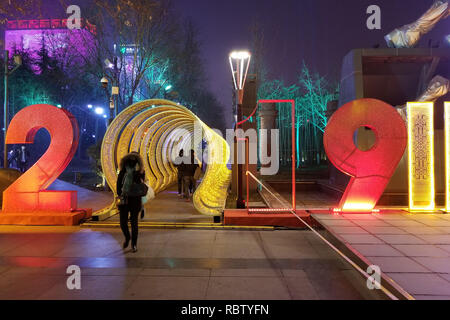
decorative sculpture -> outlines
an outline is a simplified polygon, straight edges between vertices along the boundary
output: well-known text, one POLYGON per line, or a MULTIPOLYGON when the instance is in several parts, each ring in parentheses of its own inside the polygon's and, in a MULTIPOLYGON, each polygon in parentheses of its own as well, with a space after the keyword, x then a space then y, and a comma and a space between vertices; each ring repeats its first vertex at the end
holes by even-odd
POLYGON ((71 212, 77 209, 77 193, 73 191, 50 191, 46 190, 65 169, 70 162, 77 149, 79 138, 78 124, 74 116, 67 111, 50 105, 41 104, 27 107, 18 112, 11 122, 6 137, 6 144, 30 144, 34 142, 35 135, 39 129, 44 128, 49 132, 51 139, 50 146, 43 156, 25 173, 4 191, 3 198, 3 212, 46 212, 50 211, 63 212, 71 212))
POLYGON ((77 191, 73 190, 62 191, 58 190, 47 190, 66 168, 72 159, 77 149, 79 140, 79 130, 77 122, 74 116, 66 110, 45 104, 39 104, 26 107, 19 111, 12 120, 6 134, 6 144, 33 144, 36 133, 41 129, 47 130, 51 139, 48 149, 38 161, 29 169, 14 181, 3 193, 2 209, 0 213, 0 225, 62 225, 69 226, 79 224, 82 220, 90 218, 92 213, 92 209, 79 209, 77 201, 77 191))
POLYGON ((426 13, 413 23, 404 26, 398 29, 396 29, 384 37, 389 48, 412 48, 416 46, 422 36, 429 32, 441 20, 447 18, 450 14, 449 5, 448 1, 437 0, 426 13))
MULTIPOLYGON (((116 193, 117 168, 121 158, 129 152, 139 152, 144 160, 144 165, 147 179, 156 193, 163 191, 176 182, 176 170, 172 164, 172 155, 177 153, 178 148, 191 149, 192 147, 190 139, 197 133, 194 129, 197 125, 208 144, 208 163, 207 170, 203 179, 193 196, 193 203, 197 211, 205 215, 215 216, 220 215, 225 206, 228 187, 231 181, 231 172, 227 167, 230 154, 229 146, 223 138, 205 124, 189 110, 173 102, 165 100, 145 100, 137 103, 127 108, 117 116, 107 130, 102 144, 101 159, 103 171, 111 190, 116 193)), ((108 207, 93 214, 98 216, 111 215, 116 212, 116 206, 114 202, 108 207)))
MULTIPOLYGON (((415 101, 420 102, 434 102, 441 97, 446 95, 450 90, 450 81, 442 76, 435 76, 430 82, 427 88, 415 101)), ((407 122, 407 109, 406 105, 396 107, 401 115, 405 122, 407 122)))
POLYGON ((450 81, 447 79, 441 76, 435 76, 431 81, 424 93, 420 95, 416 101, 421 102, 434 102, 441 97, 446 95, 449 92, 450 88, 450 81))
POLYGON ((396 169, 404 153, 407 143, 407 130, 405 124, 393 107, 380 100, 372 99, 359 99, 346 104, 336 111, 331 118, 324 134, 324 147, 329 159, 337 169, 350 176, 351 180, 342 198, 338 210, 346 212, 371 212, 382 195, 396 169), (374 131, 376 138, 374 146, 368 151, 359 150, 354 142, 354 134, 361 127, 368 127, 374 131))

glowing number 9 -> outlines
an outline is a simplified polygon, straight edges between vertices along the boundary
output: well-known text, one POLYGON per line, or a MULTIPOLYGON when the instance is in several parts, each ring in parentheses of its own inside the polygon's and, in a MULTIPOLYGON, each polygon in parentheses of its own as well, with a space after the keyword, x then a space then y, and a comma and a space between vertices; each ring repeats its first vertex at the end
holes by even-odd
POLYGON ((324 135, 324 147, 329 159, 335 167, 352 178, 339 204, 339 209, 343 211, 352 211, 363 212, 372 211, 383 193, 403 156, 407 145, 407 131, 404 121, 393 107, 381 101, 373 99, 361 99, 350 102, 337 110, 330 120, 324 135), (354 143, 355 132, 361 127, 368 127, 374 131, 376 138, 374 146, 369 151, 361 151, 354 143))
POLYGON ((43 104, 30 106, 21 110, 11 121, 6 137, 6 144, 33 144, 36 133, 43 127, 49 132, 51 139, 50 146, 43 156, 25 173, 18 179, 4 192, 3 211, 8 212, 58 211, 65 212, 76 210, 77 199, 75 191, 45 191, 65 169, 73 157, 78 146, 79 136, 78 124, 72 114, 65 110, 52 106, 43 104))

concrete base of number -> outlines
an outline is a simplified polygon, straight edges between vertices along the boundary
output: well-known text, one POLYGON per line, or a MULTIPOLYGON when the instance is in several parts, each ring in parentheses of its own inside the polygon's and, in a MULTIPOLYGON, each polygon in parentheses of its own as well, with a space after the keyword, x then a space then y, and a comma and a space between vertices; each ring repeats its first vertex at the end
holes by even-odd
POLYGON ((91 218, 92 214, 92 209, 80 209, 73 212, 33 212, 23 213, 0 212, 0 225, 9 225, 32 226, 73 226, 78 225, 84 220, 91 218))
MULTIPOLYGON (((248 212, 246 208, 242 210, 236 209, 226 209, 224 213, 224 225, 229 226, 269 226, 293 228, 304 228, 307 226, 289 212, 281 213, 274 212, 272 213, 254 213, 248 212)), ((306 222, 309 224, 313 222, 307 212, 302 210, 297 210, 296 214, 306 222)))

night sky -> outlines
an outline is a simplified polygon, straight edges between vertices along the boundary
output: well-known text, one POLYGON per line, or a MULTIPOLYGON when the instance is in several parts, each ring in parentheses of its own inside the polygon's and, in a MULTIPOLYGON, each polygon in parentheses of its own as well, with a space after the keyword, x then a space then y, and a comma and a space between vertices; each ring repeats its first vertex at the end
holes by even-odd
MULTIPOLYGON (((270 76, 283 79, 287 82, 296 81, 303 59, 310 68, 335 81, 339 80, 342 59, 353 48, 370 48, 377 44, 386 47, 384 36, 396 28, 412 22, 425 12, 432 4, 434 0, 277 0, 174 0, 178 8, 195 22, 199 29, 211 88, 225 106, 229 106, 231 102, 230 92, 231 88, 230 79, 231 75, 227 58, 229 52, 234 48, 248 48, 250 36, 249 28, 256 19, 263 25, 267 50, 265 60, 270 72, 270 76), (367 7, 373 4, 379 5, 382 12, 382 30, 368 30, 366 26, 367 14, 367 7)), ((443 41, 444 35, 450 34, 450 18, 443 21, 425 38, 420 43, 420 47, 426 47, 430 38, 443 41)))
MULTIPOLYGON (((248 48, 251 36, 250 27, 255 21, 259 21, 264 30, 266 46, 265 61, 268 68, 270 77, 280 78, 289 83, 296 81, 303 59, 310 68, 335 81, 339 79, 342 59, 352 48, 370 48, 377 44, 386 47, 383 37, 395 28, 413 22, 430 7, 434 0, 172 0, 177 11, 186 18, 190 18, 198 28, 209 87, 231 114, 231 73, 228 62, 228 53, 234 49, 248 48), (380 5, 382 12, 382 30, 367 30, 366 25, 367 16, 366 8, 373 4, 380 5)), ((439 23, 429 35, 420 42, 419 47, 427 47, 429 38, 443 42, 444 36, 450 34, 450 18, 439 23)), ((56 0, 44 0, 47 5, 46 13, 54 10, 56 0)), ((90 0, 71 0, 71 4, 85 3, 90 0)), ((57 16, 62 15, 60 11, 53 13, 57 16)))

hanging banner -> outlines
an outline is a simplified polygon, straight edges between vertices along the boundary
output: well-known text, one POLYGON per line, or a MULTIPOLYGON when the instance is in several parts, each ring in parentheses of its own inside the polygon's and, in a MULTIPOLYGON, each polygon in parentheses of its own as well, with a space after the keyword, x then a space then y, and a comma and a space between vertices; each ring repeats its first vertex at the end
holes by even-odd
POLYGON ((409 166, 409 205, 410 209, 415 211, 420 210, 433 211, 435 208, 435 186, 434 163, 434 106, 433 102, 411 102, 407 104, 408 120, 409 148, 408 160, 409 166))

